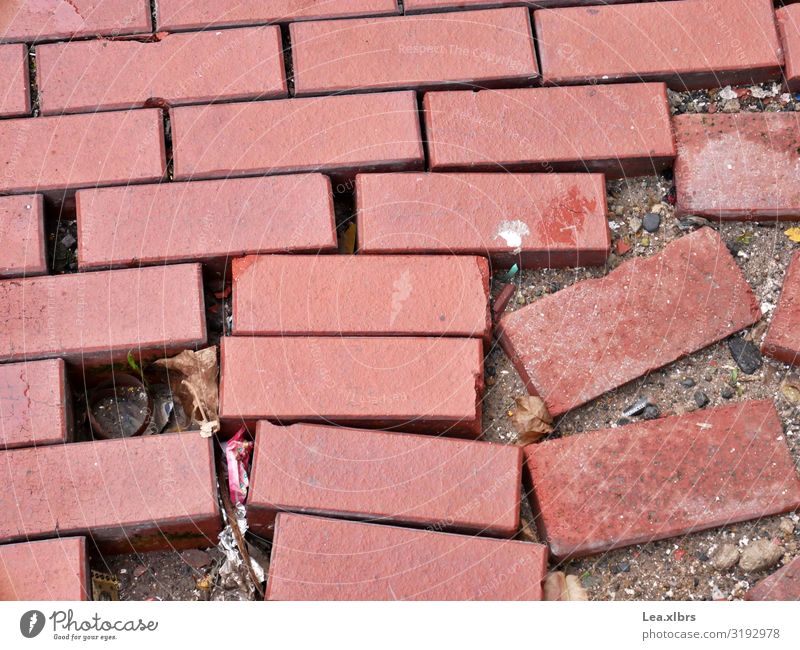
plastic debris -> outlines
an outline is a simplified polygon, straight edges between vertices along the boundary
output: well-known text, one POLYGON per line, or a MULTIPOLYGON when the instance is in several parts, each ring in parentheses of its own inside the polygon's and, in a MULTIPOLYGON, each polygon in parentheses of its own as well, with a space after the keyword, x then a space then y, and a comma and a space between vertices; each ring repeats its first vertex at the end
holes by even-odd
POLYGON ((232 505, 237 506, 245 504, 249 485, 249 475, 250 461, 253 449, 254 443, 245 439, 246 428, 242 427, 225 444, 225 453, 228 472, 228 484, 232 505))
POLYGON ((228 523, 220 534, 218 548, 225 558, 218 570, 215 582, 210 595, 210 600, 216 601, 227 600, 253 600, 259 591, 260 586, 265 580, 265 572, 259 563, 252 558, 248 556, 249 568, 243 559, 239 549, 236 532, 242 539, 248 528, 244 506, 239 504, 235 509, 235 520, 228 519, 228 523), (258 585, 254 584, 252 575, 258 581, 258 585), (233 525, 237 527, 236 531, 233 530, 233 525))
POLYGON ((119 601, 119 596, 120 582, 116 577, 108 574, 92 570, 91 575, 92 597, 93 601, 119 601))

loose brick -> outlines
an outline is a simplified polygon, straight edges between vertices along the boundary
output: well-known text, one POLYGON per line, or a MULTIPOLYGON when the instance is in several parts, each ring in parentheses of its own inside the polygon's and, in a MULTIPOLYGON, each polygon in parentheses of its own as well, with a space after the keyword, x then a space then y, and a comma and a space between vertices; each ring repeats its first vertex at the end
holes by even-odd
POLYGON ((664 81, 677 90, 716 87, 731 84, 758 83, 779 77, 783 61, 771 0, 680 0, 672 2, 649 2, 602 7, 545 9, 533 12, 544 84, 603 83, 621 81, 664 81))
POLYGON ((497 540, 282 513, 278 515, 265 600, 542 600, 542 580, 546 573, 547 551, 543 545, 509 540, 497 540))
POLYGON ((740 113, 736 114, 692 115, 685 114, 675 117, 674 124, 678 153, 674 168, 677 193, 676 210, 679 215, 693 214, 726 220, 755 220, 796 219, 800 214, 800 116, 794 113, 740 113))
POLYGON ((777 23, 785 58, 785 75, 789 91, 794 92, 800 92, 800 5, 793 4, 776 9, 776 15, 777 23))
POLYGON ((788 511, 800 507, 800 481, 783 435, 780 419, 771 401, 751 401, 686 415, 636 423, 619 428, 585 433, 526 447, 526 463, 533 487, 533 505, 541 535, 547 540, 551 554, 559 560, 593 554, 788 511))
POLYGON ((0 42, 19 41, 31 42, 53 40, 67 40, 73 38, 95 36, 115 36, 150 32, 152 28, 149 0, 4 0, 0 6, 0 42))
POLYGON ((582 281, 502 317, 498 325, 500 340, 530 392, 541 395, 553 415, 559 415, 626 383, 711 344, 758 321, 761 314, 755 297, 720 236, 711 228, 703 228, 673 242, 658 254, 625 262, 605 277, 582 281))
POLYGON ((232 426, 266 419, 283 423, 302 421, 327 422, 476 437, 481 433, 481 400, 483 385, 483 353, 481 340, 448 338, 228 337, 221 341, 220 416, 232 426))
POLYGON ((243 104, 184 107, 171 109, 176 179, 185 180, 194 177, 222 177, 251 174, 309 171, 339 172, 368 171, 374 169, 417 169, 423 167, 424 161, 415 95, 410 90, 361 96, 342 96, 281 100, 243 104))
POLYGON ((248 256, 233 261, 233 334, 335 336, 336 335, 475 336, 489 339, 491 327, 489 308, 489 268, 486 259, 478 257, 433 256, 418 257, 398 256, 375 257, 352 255, 307 256, 248 256))
POLYGON ((793 561, 766 578, 760 581, 744 595, 744 599, 750 601, 800 601, 800 557, 796 557, 793 561))
POLYGON ((357 90, 391 88, 433 88, 456 84, 483 87, 526 84, 538 76, 538 71, 528 10, 522 8, 413 16, 299 23, 290 25, 295 85, 297 95, 306 95, 357 90))
POLYGON ((71 399, 68 388, 64 361, 59 359, 0 365, 0 415, 2 422, 0 429, 0 449, 43 445, 69 442, 72 438, 71 399))
POLYGON ((78 601, 89 600, 90 594, 88 557, 85 537, 70 537, 58 539, 29 542, 0 546, 0 601, 78 601))
POLYGON ((168 35, 154 42, 92 40, 43 45, 37 48, 37 72, 40 106, 43 114, 68 113, 143 107, 148 105, 208 103, 215 101, 283 97, 287 95, 280 31, 277 26, 168 35))
POLYGON ((286 175, 279 176, 82 190, 75 193, 78 230, 78 264, 81 269, 90 269, 178 262, 196 260, 221 268, 231 258, 253 253, 306 252, 335 251, 337 246, 331 187, 327 177, 320 175, 286 175))
POLYGON ((0 478, 5 488, 0 494, 0 541, 7 542, 53 535, 90 535, 101 548, 109 552, 141 551, 214 545, 220 526, 212 441, 192 431, 180 434, 168 434, 30 448, 0 452, 0 478))
POLYGON ((595 265, 604 263, 609 254, 610 242, 606 216, 606 193, 604 176, 597 174, 369 174, 356 176, 356 189, 359 253, 445 253, 487 255, 495 265, 508 267, 516 263, 527 268, 595 265))
POLYGON ((248 499, 248 517, 251 529, 271 536, 276 514, 281 511, 395 522, 437 530, 470 531, 511 538, 518 530, 522 455, 519 447, 482 442, 303 424, 281 427, 259 421, 248 499))
POLYGON ((613 176, 651 174, 669 165, 675 155, 665 86, 662 82, 597 86, 472 91, 451 91, 427 93, 424 98, 425 121, 429 147, 431 169, 437 171, 601 171, 613 176))
POLYGON ((25 46, 20 44, 12 44, 10 45, 0 45, 0 117, 15 117, 25 115, 31 111, 30 98, 30 88, 28 74, 28 65, 27 50, 25 46))
POLYGON ((129 352, 145 355, 161 354, 205 344, 206 338, 203 289, 200 264, 188 264, 157 268, 129 269, 0 281, 0 362, 53 357, 62 357, 75 362, 109 363, 126 357, 129 352))
POLYGON ((800 252, 795 252, 788 267, 784 281, 780 299, 762 346, 764 353, 774 358, 789 364, 800 364, 800 252))
POLYGON ((3 254, 0 264, 0 278, 47 274, 46 248, 44 222, 44 203, 41 195, 14 196, 0 197, 0 244, 3 254))
POLYGON ((124 184, 159 180, 166 173, 166 166, 161 111, 154 109, 136 111, 0 120, 0 166, 4 171, 0 178, 0 192, 22 193, 73 190, 83 187, 124 184))

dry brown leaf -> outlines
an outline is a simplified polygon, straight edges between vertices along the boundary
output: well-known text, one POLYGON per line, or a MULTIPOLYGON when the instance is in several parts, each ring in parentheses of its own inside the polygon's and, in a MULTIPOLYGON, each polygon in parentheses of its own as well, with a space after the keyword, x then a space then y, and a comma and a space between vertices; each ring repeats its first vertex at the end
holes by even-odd
POLYGON ((527 445, 538 441, 553 431, 552 424, 553 420, 543 400, 537 396, 516 397, 516 410, 511 417, 512 423, 518 433, 517 445, 527 445))
POLYGON ((577 575, 566 575, 560 571, 548 573, 544 583, 544 601, 589 601, 588 594, 581 584, 577 575))
POLYGON ((186 350, 171 358, 157 360, 155 363, 167 369, 169 373, 169 383, 174 394, 179 398, 191 421, 201 427, 204 437, 209 437, 219 430, 217 373, 217 350, 214 346, 197 351, 186 350))
POLYGON ((791 227, 785 231, 785 235, 792 241, 796 243, 800 243, 800 227, 791 227))
POLYGON ((800 381, 790 379, 786 379, 781 383, 780 388, 781 392, 786 400, 791 404, 796 405, 800 405, 800 381))

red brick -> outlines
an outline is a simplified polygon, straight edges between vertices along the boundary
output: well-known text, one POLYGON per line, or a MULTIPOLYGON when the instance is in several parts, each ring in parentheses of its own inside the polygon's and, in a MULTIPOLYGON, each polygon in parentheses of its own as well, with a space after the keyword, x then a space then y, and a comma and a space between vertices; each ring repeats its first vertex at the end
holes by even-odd
MULTIPOLYGON (((422 12, 450 11, 462 9, 485 7, 503 7, 524 5, 534 7, 561 7, 578 5, 582 6, 599 5, 609 5, 636 1, 634 0, 404 0, 405 12, 410 14, 422 12)), ((640 0, 644 1, 655 1, 653 0, 640 0)))
POLYGON ((84 187, 133 183, 159 180, 166 172, 165 150, 161 111, 156 109, 136 111, 0 120, 0 166, 5 171, 0 177, 0 192, 17 193, 72 190, 84 187))
POLYGON ((488 255, 494 264, 507 267, 516 263, 526 267, 548 267, 581 266, 605 263, 609 253, 610 241, 606 216, 606 194, 604 177, 598 174, 429 174, 404 173, 359 175, 356 180, 356 191, 359 249, 360 253, 444 253, 488 255))
POLYGON ((336 251, 337 244, 330 181, 323 175, 279 176, 82 190, 76 193, 78 233, 78 262, 81 269, 103 268, 196 260, 223 266, 229 258, 254 253, 336 251))
POLYGON ((289 514, 278 515, 267 584, 266 600, 448 600, 542 600, 542 580, 546 573, 547 551, 543 545, 509 540, 497 540, 289 514))
POLYGON ((0 432, 0 449, 70 442, 72 438, 71 399, 68 387, 64 361, 59 359, 0 365, 0 414, 2 421, 0 432))
POLYGON ((759 582, 745 594, 744 599, 750 601, 800 601, 800 557, 796 557, 790 563, 759 582))
POLYGON ((786 273, 778 306, 774 314, 762 347, 764 353, 786 363, 793 364, 800 364, 800 251, 794 253, 786 273))
POLYGON ((152 30, 149 0, 4 0, 0 5, 0 41, 27 41, 66 40, 77 37, 100 36, 115 36, 148 32, 152 30))
POLYGON ((68 113, 143 107, 147 105, 209 103, 214 101, 282 97, 287 95, 280 31, 277 26, 169 35, 154 42, 92 40, 43 45, 37 48, 37 78, 42 114, 68 113))
POLYGON ((674 168, 677 193, 676 209, 679 215, 691 214, 731 220, 750 219, 755 220, 796 219, 800 214, 800 168, 797 151, 800 147, 800 115, 792 113, 741 113, 708 115, 688 114, 677 116, 674 121, 678 152, 674 168))
POLYGON ((0 263, 0 278, 47 274, 46 248, 44 222, 44 203, 41 195, 14 196, 0 197, 0 247, 3 253, 0 263))
POLYGON ((661 83, 473 91, 428 92, 423 99, 431 169, 439 171, 601 171, 615 176, 649 174, 668 166, 675 155, 665 85, 661 83))
POLYGON ((301 421, 326 422, 475 437, 481 434, 481 400, 483 385, 483 353, 481 340, 446 338, 228 337, 221 341, 220 416, 233 425, 265 419, 286 423, 301 421))
POLYGON ((239 104, 187 107, 171 109, 176 179, 312 171, 339 172, 366 171, 374 169, 414 169, 423 167, 424 160, 415 94, 409 91, 366 95, 294 99, 239 104))
POLYGON ((81 601, 90 599, 89 568, 85 537, 65 538, 22 543, 0 546, 0 601, 81 601))
POLYGON ((28 74, 28 59, 26 46, 19 44, 0 45, 0 117, 14 117, 26 115, 31 111, 30 96, 30 88, 28 74))
POLYGON ((108 363, 126 357, 129 352, 146 355, 173 351, 204 344, 206 340, 203 287, 199 263, 173 266, 62 275, 0 281, 0 362, 60 356, 74 362, 108 363))
POLYGON ((148 436, 22 449, 0 452, 0 482, 6 487, 0 494, 0 541, 7 542, 52 535, 89 534, 107 552, 140 551, 213 545, 221 524, 218 507, 212 440, 192 432, 148 436))
POLYGON ((233 260, 233 334, 337 336, 338 335, 473 336, 486 338, 490 337, 491 321, 489 313, 489 268, 486 259, 478 257, 433 256, 416 257, 400 256, 375 257, 352 255, 307 256, 288 255, 249 257, 233 260))
POLYGON ((638 422, 616 429, 599 430, 526 447, 526 463, 533 486, 533 505, 541 535, 547 540, 551 554, 559 560, 593 554, 792 510, 800 506, 800 481, 783 435, 780 419, 771 401, 751 401, 681 416, 638 422))
POLYGON ((434 530, 467 531, 510 537, 518 530, 522 455, 519 447, 480 442, 304 424, 282 427, 259 421, 248 499, 248 518, 251 528, 271 536, 276 513, 285 511, 402 523, 434 530))
POLYGON ((776 15, 777 23, 785 58, 785 75, 789 90, 793 92, 800 92, 800 5, 794 4, 776 9, 776 15))
POLYGON ((730 335, 758 321, 761 316, 755 296, 719 235, 711 228, 704 228, 673 242, 657 255, 627 261, 603 278, 584 280, 502 317, 498 325, 501 342, 530 392, 541 395, 553 415, 562 414, 609 391, 730 335))
POLYGON ((299 23, 290 25, 295 86, 298 96, 355 90, 390 88, 435 88, 454 84, 483 87, 525 84, 539 76, 528 10, 523 8, 426 15, 299 23))
POLYGON ((387 15, 399 13, 396 0, 349 0, 345 2, 320 2, 316 0, 157 0, 157 23, 159 29, 174 31, 198 29, 208 26, 233 26, 264 23, 283 23, 301 20, 306 20, 374 15, 387 15))
POLYGON ((546 9, 533 12, 544 84, 604 83, 622 81, 665 81, 675 90, 715 87, 731 84, 757 83, 780 77, 783 60, 771 0, 681 0, 672 2, 650 2, 603 7, 546 9))

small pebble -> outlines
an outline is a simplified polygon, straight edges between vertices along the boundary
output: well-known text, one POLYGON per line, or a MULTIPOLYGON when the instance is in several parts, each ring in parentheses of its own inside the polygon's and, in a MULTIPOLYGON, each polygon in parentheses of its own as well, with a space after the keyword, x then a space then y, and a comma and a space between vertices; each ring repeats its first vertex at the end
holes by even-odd
POLYGON ((728 386, 724 386, 721 391, 721 395, 725 400, 733 398, 734 394, 734 392, 732 388, 728 386))
POLYGON ((642 416, 645 420, 652 420, 657 419, 660 415, 660 410, 658 406, 650 404, 644 409, 642 416))
POLYGON ((706 393, 702 391, 697 391, 694 395, 694 401, 698 408, 702 408, 708 405, 710 401, 706 393))
POLYGON ((724 571, 729 570, 739 562, 740 556, 739 550, 735 545, 727 543, 721 546, 714 554, 712 558, 712 564, 717 570, 724 571))
POLYGON ((644 215, 642 223, 644 228, 647 232, 654 233, 658 231, 660 226, 661 220, 661 216, 657 213, 651 212, 644 215))
POLYGON ((623 416, 630 417, 638 415, 642 413, 646 408, 649 404, 648 398, 640 398, 632 404, 626 408, 623 412, 623 416))
POLYGON ((630 419, 626 417, 622 417, 617 420, 617 424, 620 426, 623 426, 628 424, 632 421, 630 419))
POLYGON ((687 378, 681 381, 681 385, 686 388, 691 388, 695 386, 696 382, 691 378, 687 378))
POLYGON ((630 563, 626 561, 621 562, 612 566, 611 569, 612 574, 626 573, 630 571, 630 563))
POLYGON ((779 528, 782 533, 787 536, 793 535, 795 530, 795 524, 791 519, 787 518, 783 518, 780 522, 779 528))
POLYGON ((736 336, 728 340, 728 346, 731 354, 738 367, 746 374, 754 374, 762 365, 762 359, 761 354, 757 346, 751 342, 740 337, 736 336))
POLYGON ((743 552, 739 564, 740 568, 744 571, 749 572, 755 572, 764 570, 773 566, 783 557, 784 552, 782 547, 767 539, 760 539, 749 544, 743 552))

